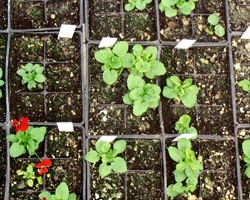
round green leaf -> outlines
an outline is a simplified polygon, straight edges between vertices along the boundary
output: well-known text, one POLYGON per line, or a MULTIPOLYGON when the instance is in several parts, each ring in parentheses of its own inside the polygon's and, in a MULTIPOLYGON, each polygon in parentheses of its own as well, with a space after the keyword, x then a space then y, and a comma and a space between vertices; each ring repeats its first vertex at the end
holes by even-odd
POLYGON ((250 167, 247 167, 244 173, 245 173, 245 174, 249 179, 250 177, 250 167))
POLYGON ((127 94, 125 94, 123 98, 123 102, 126 104, 131 105, 133 104, 133 100, 130 99, 129 94, 128 92, 127 94))
POLYGON ((127 171, 127 167, 126 162, 123 158, 119 157, 116 157, 112 163, 111 164, 112 169, 116 172, 121 173, 123 173, 127 171))
POLYGON ((170 18, 173 17, 177 15, 177 10, 170 7, 165 7, 165 16, 170 18))
POLYGON ((104 151, 104 153, 108 152, 111 146, 110 143, 106 142, 102 145, 101 149, 103 153, 104 151))
POLYGON ((91 163, 95 163, 99 161, 100 159, 99 155, 97 151, 92 150, 88 152, 85 157, 85 160, 91 163))
POLYGON ((185 138, 181 138, 178 142, 177 145, 179 150, 182 151, 186 150, 187 149, 191 149, 192 146, 190 141, 189 140, 185 138))
POLYGON ((220 37, 224 36, 225 34, 225 29, 220 25, 216 25, 215 28, 215 34, 220 37))
POLYGON ((179 150, 175 147, 171 147, 171 145, 168 149, 169 154, 172 159, 176 162, 181 162, 185 157, 185 155, 179 150))
POLYGON ((110 165, 109 167, 106 163, 102 163, 99 167, 99 173, 101 177, 104 177, 110 174, 112 169, 110 165))
POLYGON ((117 71, 115 70, 110 70, 112 71, 106 70, 105 70, 103 74, 103 78, 104 82, 108 84, 109 85, 111 85, 117 81, 118 75, 117 71))
POLYGON ((140 72, 144 73, 149 71, 150 69, 150 64, 147 62, 142 61, 144 60, 139 60, 136 64, 136 69, 140 72))
POLYGON ((23 154, 26 153, 26 150, 24 146, 17 143, 13 143, 11 146, 10 151, 10 156, 14 158, 18 157, 23 154))
POLYGON ((45 76, 41 74, 37 74, 35 78, 35 81, 41 83, 45 82, 45 76))
POLYGON ((126 144, 127 144, 125 140, 118 140, 120 141, 116 141, 113 146, 115 150, 119 153, 120 153, 124 152, 126 148, 126 144))
POLYGON ((207 20, 211 25, 215 26, 219 23, 220 17, 219 19, 218 13, 216 13, 209 15, 209 16, 207 20))
POLYGON ((145 112, 147 111, 148 107, 148 103, 146 102, 142 102, 138 100, 134 102, 133 110, 133 114, 136 116, 140 116, 145 112))
POLYGON ((125 9, 126 11, 130 11, 134 9, 135 8, 134 4, 129 4, 131 3, 125 5, 125 9))
POLYGON ((65 182, 61 182, 63 183, 60 183, 58 187, 57 186, 56 191, 55 195, 56 193, 56 198, 58 199, 67 200, 69 196, 69 189, 66 183, 65 182))
POLYGON ((116 43, 112 50, 113 52, 114 53, 120 57, 121 57, 125 56, 128 50, 128 43, 124 41, 122 41, 117 43, 116 43))
POLYGON ((242 147, 243 151, 246 156, 250 158, 250 140, 245 140, 244 142, 243 140, 242 147))

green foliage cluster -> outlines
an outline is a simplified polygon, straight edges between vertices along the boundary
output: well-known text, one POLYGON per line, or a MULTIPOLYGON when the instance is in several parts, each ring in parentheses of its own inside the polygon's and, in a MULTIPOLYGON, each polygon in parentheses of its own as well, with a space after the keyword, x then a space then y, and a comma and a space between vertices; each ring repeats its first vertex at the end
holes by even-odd
POLYGON ((46 128, 44 127, 35 128, 31 126, 29 126, 27 130, 24 132, 23 133, 20 129, 16 134, 11 134, 7 136, 8 142, 9 140, 12 144, 10 148, 10 153, 11 157, 15 158, 26 153, 28 150, 29 155, 34 155, 36 150, 38 149, 39 145, 44 139, 44 137, 46 133, 46 128))
POLYGON ((29 187, 33 187, 34 183, 34 179, 37 179, 38 183, 41 185, 43 184, 43 180, 42 176, 36 177, 33 165, 29 165, 26 169, 26 170, 27 171, 17 170, 17 175, 21 176, 22 174, 23 179, 26 179, 26 182, 29 187))
POLYGON ((31 90, 32 88, 36 88, 37 84, 39 86, 41 86, 41 83, 45 82, 45 76, 43 75, 44 67, 42 67, 38 64, 33 65, 32 63, 29 63, 24 66, 23 64, 21 67, 21 69, 17 70, 17 74, 21 76, 22 77, 22 81, 21 81, 23 85, 27 83, 28 85, 28 89, 31 90))
POLYGON ((172 76, 166 79, 167 86, 164 87, 163 92, 163 96, 167 98, 174 99, 174 98, 182 102, 185 106, 190 108, 195 106, 197 99, 197 95, 199 91, 199 90, 196 85, 192 85, 193 80, 191 78, 187 78, 182 84, 182 82, 179 77, 175 76, 172 76))
POLYGON ((139 116, 146 112, 148 108, 155 108, 158 106, 158 102, 160 98, 160 95, 161 91, 160 87, 155 84, 146 83, 143 79, 138 76, 136 76, 132 74, 130 74, 127 80, 127 85, 129 90, 130 90, 123 98, 123 102, 126 104, 133 105, 133 111, 134 115, 139 116))
POLYGON ((192 134, 196 134, 197 135, 192 138, 192 139, 196 139, 198 135, 197 129, 196 128, 192 126, 190 127, 189 125, 191 121, 191 117, 190 116, 185 114, 186 115, 182 115, 176 123, 175 126, 175 130, 176 130, 181 134, 188 134, 188 133, 192 134))
POLYGON ((110 174, 112 170, 119 173, 123 173, 127 171, 127 165, 125 160, 121 157, 117 157, 117 155, 124 152, 126 148, 126 141, 124 140, 120 140, 116 141, 113 145, 113 149, 111 149, 111 145, 110 143, 99 140, 98 140, 95 145, 96 150, 91 150, 86 154, 85 159, 87 161, 91 163, 95 163, 101 160, 102 162, 99 167, 99 173, 101 177, 104 177, 110 174))
POLYGON ((218 13, 216 13, 209 15, 209 16, 207 20, 210 25, 210 27, 208 28, 206 28, 206 33, 209 35, 213 35, 214 33, 218 36, 221 37, 225 35, 225 29, 220 25, 219 24, 220 18, 218 13), (214 31, 213 29, 214 26, 214 31))
POLYGON ((250 81, 246 79, 243 80, 238 82, 237 85, 241 87, 242 87, 243 90, 247 92, 249 92, 250 90, 250 81))
POLYGON ((195 2, 197 2, 200 0, 161 0, 160 4, 159 5, 159 9, 163 12, 165 12, 165 16, 170 18, 176 16, 177 14, 177 10, 178 8, 180 12, 185 15, 189 15, 195 8, 195 2))
MULTIPOLYGON (((242 144, 242 149, 244 154, 243 159, 246 164, 246 167, 245 172, 244 172, 247 177, 250 178, 250 140, 245 140, 242 144)), ((249 199, 250 197, 250 191, 249 193, 249 199)))
POLYGON ((171 197, 175 197, 183 193, 189 193, 195 191, 196 187, 198 183, 198 178, 200 174, 200 171, 203 170, 203 165, 197 160, 195 156, 195 152, 191 149, 192 147, 191 142, 187 139, 183 138, 178 141, 177 146, 178 148, 171 146, 168 148, 168 152, 171 158, 172 159, 176 162, 177 162, 176 168, 174 172, 174 175, 176 183, 174 184, 169 185, 167 189, 167 195, 171 197), (183 183, 185 180, 185 184, 183 183))
MULTIPOLYGON (((0 69, 0 87, 4 85, 6 83, 2 80, 1 79, 3 76, 3 71, 1 67, 0 69)), ((0 88, 0 98, 3 96, 2 91, 0 88)))
POLYGON ((151 0, 128 0, 128 4, 125 5, 125 10, 128 11, 134 10, 136 8, 139 10, 144 10, 146 8, 147 4, 151 3, 153 1, 151 0))
POLYGON ((74 193, 69 193, 69 189, 67 184, 65 182, 61 182, 63 183, 60 183, 56 189, 55 195, 54 193, 52 196, 50 192, 42 192, 39 196, 40 199, 43 200, 43 198, 46 198, 46 200, 76 200, 77 198, 76 199, 76 194, 74 193))

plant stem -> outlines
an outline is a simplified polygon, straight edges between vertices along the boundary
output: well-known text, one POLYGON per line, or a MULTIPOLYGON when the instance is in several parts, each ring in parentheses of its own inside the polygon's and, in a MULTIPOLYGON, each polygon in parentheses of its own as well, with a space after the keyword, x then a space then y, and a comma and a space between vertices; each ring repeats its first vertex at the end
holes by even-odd
POLYGON ((41 158, 40 158, 36 152, 35 153, 35 154, 40 161, 43 162, 41 158))

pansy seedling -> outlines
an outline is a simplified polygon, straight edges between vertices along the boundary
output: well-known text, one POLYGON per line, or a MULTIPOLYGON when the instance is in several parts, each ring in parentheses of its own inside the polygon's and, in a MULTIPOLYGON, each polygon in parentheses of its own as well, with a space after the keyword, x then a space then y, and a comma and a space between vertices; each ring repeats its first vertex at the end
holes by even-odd
POLYGON ((246 79, 243 80, 238 82, 237 85, 241 87, 242 87, 243 90, 247 92, 249 92, 250 90, 250 81, 246 79))
POLYGON ((34 183, 34 181, 36 178, 38 182, 41 186, 43 184, 43 180, 41 176, 37 177, 36 177, 33 165, 29 165, 26 169, 26 171, 18 170, 17 169, 17 174, 18 176, 22 176, 24 180, 25 179, 26 180, 26 184, 30 187, 33 187, 34 183))
POLYGON ((210 25, 210 27, 208 28, 206 28, 206 33, 209 35, 213 35, 214 33, 218 36, 221 37, 225 35, 225 29, 220 25, 219 24, 220 18, 218 13, 216 13, 209 15, 209 16, 207 20, 210 25), (214 31, 213 29, 214 26, 214 31))
POLYGON ((196 139, 198 135, 197 129, 196 128, 192 126, 190 127, 189 125, 191 121, 191 117, 190 116, 185 114, 184 116, 183 114, 175 124, 175 130, 176 130, 181 134, 195 134, 197 135, 192 138, 192 139, 196 139))

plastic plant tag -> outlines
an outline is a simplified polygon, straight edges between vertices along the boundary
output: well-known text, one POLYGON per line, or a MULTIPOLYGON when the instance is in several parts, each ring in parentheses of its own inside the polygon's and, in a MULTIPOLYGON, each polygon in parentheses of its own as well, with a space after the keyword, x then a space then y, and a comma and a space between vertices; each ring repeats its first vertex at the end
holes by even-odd
POLYGON ((76 25, 62 24, 60 28, 59 34, 58 35, 58 39, 61 38, 72 38, 76 28, 76 25))
POLYGON ((60 132, 74 132, 73 123, 71 122, 57 122, 57 125, 60 132))
POLYGON ((181 134, 181 135, 177 137, 173 140, 171 141, 174 142, 175 142, 182 138, 190 139, 195 136, 197 135, 195 134, 181 134))
POLYGON ((101 48, 106 47, 104 48, 110 47, 114 47, 112 46, 116 43, 117 39, 118 38, 103 37, 98 47, 99 48, 101 48))
POLYGON ((191 47, 196 41, 197 40, 183 39, 175 46, 175 48, 180 49, 187 49, 191 47))
POLYGON ((241 37, 241 39, 250 39, 250 26, 249 26, 246 31, 245 31, 241 37))
POLYGON ((101 136, 98 141, 100 140, 101 141, 107 142, 111 143, 113 141, 118 137, 116 136, 101 136))

